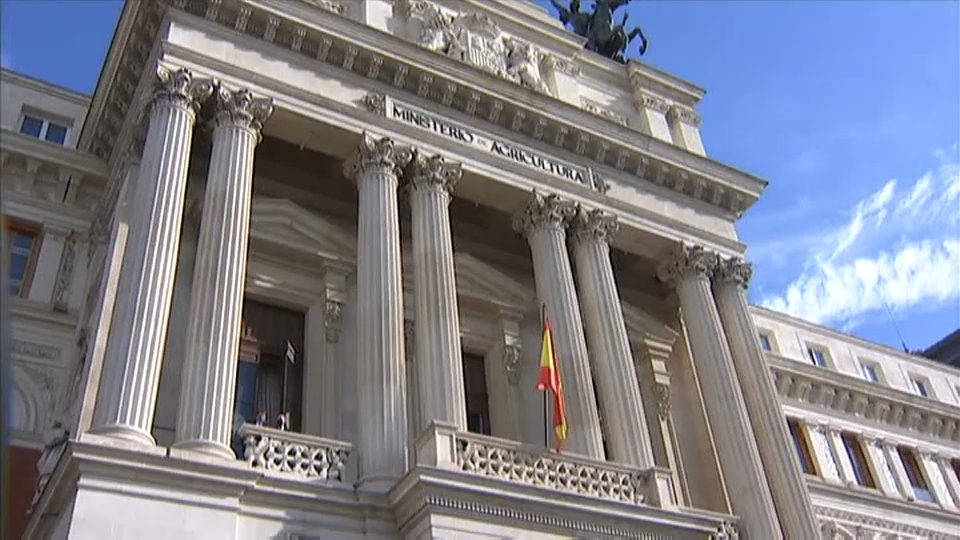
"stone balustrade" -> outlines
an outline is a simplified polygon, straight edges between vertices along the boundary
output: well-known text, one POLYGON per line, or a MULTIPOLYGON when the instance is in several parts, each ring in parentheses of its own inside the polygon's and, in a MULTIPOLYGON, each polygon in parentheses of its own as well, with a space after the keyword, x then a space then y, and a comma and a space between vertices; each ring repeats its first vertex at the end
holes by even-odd
POLYGON ((452 426, 434 422, 419 435, 416 443, 417 465, 421 467, 433 467, 493 478, 511 483, 523 484, 595 498, 637 505, 647 505, 669 508, 677 505, 672 476, 669 470, 658 468, 641 469, 557 452, 516 442, 483 435, 458 431, 452 426))
POLYGON ((253 468, 308 480, 321 480, 345 484, 352 484, 354 474, 349 461, 353 446, 347 442, 337 441, 309 435, 249 424, 244 424, 239 431, 244 447, 244 460, 253 468))

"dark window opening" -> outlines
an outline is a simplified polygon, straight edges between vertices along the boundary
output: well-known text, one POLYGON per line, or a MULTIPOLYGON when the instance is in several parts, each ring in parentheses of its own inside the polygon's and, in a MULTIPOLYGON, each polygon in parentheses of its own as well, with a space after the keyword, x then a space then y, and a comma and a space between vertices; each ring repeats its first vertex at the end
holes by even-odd
POLYGON ((485 369, 485 364, 483 356, 465 352, 462 357, 468 431, 491 436, 491 428, 489 408, 489 400, 485 369))

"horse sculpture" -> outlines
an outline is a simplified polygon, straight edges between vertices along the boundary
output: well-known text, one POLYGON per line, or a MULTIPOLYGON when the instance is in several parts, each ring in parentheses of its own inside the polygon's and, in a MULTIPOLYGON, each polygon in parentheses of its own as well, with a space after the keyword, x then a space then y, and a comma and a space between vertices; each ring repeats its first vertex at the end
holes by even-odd
POLYGON ((561 5, 558 0, 550 0, 552 5, 558 10, 561 22, 565 25, 570 25, 575 33, 588 39, 585 48, 621 63, 627 62, 624 53, 634 39, 640 36, 641 42, 639 50, 640 56, 645 53, 648 45, 648 41, 641 28, 637 27, 629 31, 625 30, 628 14, 625 13, 621 24, 614 24, 614 14, 616 10, 628 4, 631 0, 596 0, 593 13, 581 11, 581 0, 571 0, 568 6, 561 5))

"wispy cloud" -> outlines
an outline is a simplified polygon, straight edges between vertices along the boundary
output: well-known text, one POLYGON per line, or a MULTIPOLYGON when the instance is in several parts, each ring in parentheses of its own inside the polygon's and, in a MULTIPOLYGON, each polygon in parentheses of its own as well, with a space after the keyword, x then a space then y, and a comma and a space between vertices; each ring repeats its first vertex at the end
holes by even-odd
POLYGON ((868 313, 888 307, 898 311, 922 308, 935 308, 947 302, 960 301, 960 167, 956 144, 950 152, 936 152, 937 166, 909 185, 902 187, 897 180, 891 180, 853 206, 848 221, 818 237, 805 236, 803 272, 780 292, 760 299, 764 306, 818 323, 839 325, 845 327, 855 326, 868 313))

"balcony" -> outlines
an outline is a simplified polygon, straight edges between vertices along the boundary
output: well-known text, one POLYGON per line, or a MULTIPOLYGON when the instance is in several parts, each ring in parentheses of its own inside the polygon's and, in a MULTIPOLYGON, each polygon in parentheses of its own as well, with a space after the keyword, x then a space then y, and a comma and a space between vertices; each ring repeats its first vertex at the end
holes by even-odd
POLYGON ((243 442, 243 460, 253 469, 262 471, 266 474, 285 476, 309 481, 316 480, 349 485, 353 485, 356 475, 354 469, 350 468, 352 447, 350 443, 245 423, 240 429, 239 434, 243 442))

